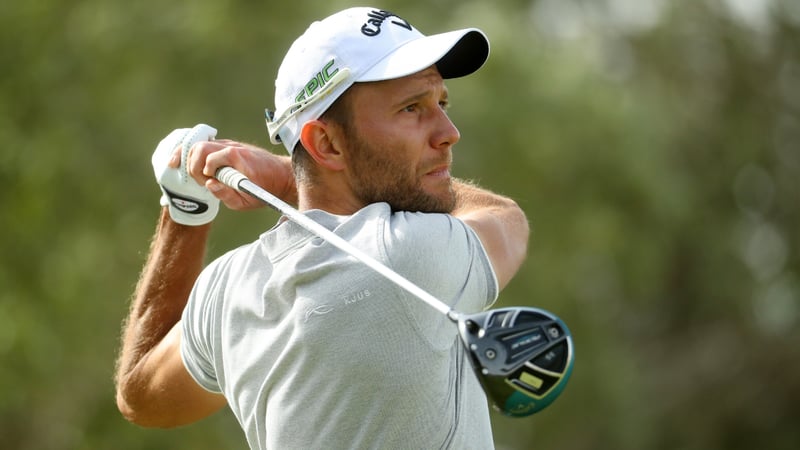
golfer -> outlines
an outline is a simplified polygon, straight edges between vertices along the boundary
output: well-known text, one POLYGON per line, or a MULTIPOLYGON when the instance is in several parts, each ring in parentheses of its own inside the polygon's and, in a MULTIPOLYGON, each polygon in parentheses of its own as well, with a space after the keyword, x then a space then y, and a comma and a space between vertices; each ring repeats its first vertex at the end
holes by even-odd
POLYGON ((172 427, 197 421, 227 406, 237 418, 252 449, 487 449, 493 447, 488 404, 454 325, 442 314, 292 221, 282 219, 253 242, 228 252, 203 268, 210 225, 222 203, 235 211, 257 207, 257 201, 225 186, 212 177, 221 166, 233 166, 256 183, 460 312, 475 313, 490 307, 525 259, 529 231, 526 217, 514 201, 450 176, 453 150, 461 135, 447 115, 448 91, 443 80, 469 75, 483 65, 490 51, 483 32, 471 28, 426 37, 399 15, 375 8, 351 8, 314 23, 289 48, 275 81, 275 110, 266 115, 271 142, 282 144, 291 156, 281 156, 232 140, 216 139, 216 130, 206 124, 175 130, 160 142, 151 159, 161 191, 162 214, 125 323, 116 374, 118 408, 127 419, 142 426, 172 427))

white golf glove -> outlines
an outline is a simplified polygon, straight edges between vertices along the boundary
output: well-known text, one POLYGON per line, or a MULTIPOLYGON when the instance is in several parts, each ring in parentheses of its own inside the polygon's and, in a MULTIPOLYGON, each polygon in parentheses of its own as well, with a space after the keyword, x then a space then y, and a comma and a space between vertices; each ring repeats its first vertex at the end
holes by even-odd
POLYGON ((199 124, 191 129, 187 128, 177 129, 173 131, 160 142, 152 156, 152 163, 156 179, 160 186, 163 193, 159 203, 163 206, 168 206, 170 215, 173 221, 184 225, 197 226, 211 222, 215 217, 219 209, 219 201, 206 187, 199 184, 188 174, 186 166, 188 154, 191 147, 198 142, 213 140, 217 132, 214 128, 204 124, 199 124), (168 163, 174 152, 180 145, 181 149, 181 163, 177 169, 168 167, 168 163))

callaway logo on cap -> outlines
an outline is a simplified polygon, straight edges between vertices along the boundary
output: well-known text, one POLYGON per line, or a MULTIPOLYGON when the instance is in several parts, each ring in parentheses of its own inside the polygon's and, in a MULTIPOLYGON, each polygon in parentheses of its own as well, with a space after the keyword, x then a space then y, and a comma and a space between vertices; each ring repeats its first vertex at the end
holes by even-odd
POLYGON ((403 19, 393 13, 375 8, 359 7, 345 10, 313 23, 290 47, 279 69, 275 85, 275 112, 267 110, 267 126, 272 144, 282 143, 290 154, 298 141, 303 124, 320 117, 353 83, 395 79, 416 73, 435 64, 443 78, 448 79, 468 75, 482 66, 489 54, 489 41, 480 30, 472 28, 425 36, 403 19))

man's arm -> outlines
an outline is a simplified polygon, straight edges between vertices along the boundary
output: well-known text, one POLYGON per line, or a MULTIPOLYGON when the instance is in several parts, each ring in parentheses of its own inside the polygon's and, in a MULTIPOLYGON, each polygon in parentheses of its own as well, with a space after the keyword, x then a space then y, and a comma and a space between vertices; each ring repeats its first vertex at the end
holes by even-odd
POLYGON ((137 285, 129 314, 123 329, 122 345, 119 355, 116 374, 117 404, 122 414, 129 420, 142 426, 169 427, 190 423, 212 414, 225 405, 224 396, 206 391, 193 380, 183 365, 180 354, 180 341, 181 337, 180 318, 194 283, 201 271, 210 225, 192 227, 178 224, 171 220, 166 208, 162 211, 157 230, 152 243, 149 256, 137 285))
MULTIPOLYGON (((183 364, 180 351, 182 335, 180 318, 195 282, 202 270, 210 225, 185 226, 175 222, 166 207, 162 213, 149 255, 136 288, 128 318, 125 323, 116 372, 117 404, 123 415, 132 422, 145 426, 170 427, 189 423, 208 416, 225 405, 225 397, 207 391, 194 381, 183 364)), ((204 185, 230 209, 240 210, 263 206, 260 202, 223 185, 212 177, 219 167, 232 166, 252 179, 262 181, 263 186, 287 202, 297 202, 297 193, 289 158, 277 156, 257 147, 225 139, 218 140, 206 139, 212 130, 211 138, 217 131, 203 124, 191 130, 177 129, 162 141, 154 154, 157 181, 164 168, 161 164, 165 161, 169 169, 178 170, 186 151, 186 170, 199 185, 204 185), (185 136, 194 141, 186 149, 185 136), (206 133, 190 133, 198 130, 206 133)))
POLYGON ((188 172, 199 184, 204 185, 229 208, 235 210, 244 210, 263 207, 263 203, 253 197, 226 186, 214 178, 217 170, 225 166, 234 167, 255 183, 287 203, 296 205, 298 201, 297 189, 290 157, 276 155, 253 145, 223 139, 198 143, 192 148, 187 165, 188 172))
POLYGON ((526 258, 529 233, 529 227, 525 214, 514 201, 506 197, 490 192, 470 183, 459 180, 454 180, 454 187, 456 194, 456 205, 451 214, 462 220, 476 232, 486 250, 498 280, 500 289, 504 288, 516 273, 526 258))

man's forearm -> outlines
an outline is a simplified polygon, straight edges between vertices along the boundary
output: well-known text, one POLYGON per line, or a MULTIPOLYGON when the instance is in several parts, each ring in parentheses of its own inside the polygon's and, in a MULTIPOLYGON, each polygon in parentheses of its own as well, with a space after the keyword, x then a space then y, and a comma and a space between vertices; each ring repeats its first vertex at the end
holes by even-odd
POLYGON ((242 144, 250 153, 240 152, 238 158, 244 161, 241 172, 247 176, 256 184, 265 189, 283 201, 291 205, 298 205, 298 195, 291 157, 274 154, 267 150, 250 144, 242 144))
POLYGON ((123 329, 122 346, 119 355, 116 378, 118 385, 127 374, 131 373, 142 359, 169 331, 179 320, 194 283, 202 269, 210 225, 193 227, 177 224, 170 219, 168 212, 163 209, 155 235, 152 242, 149 255, 142 272, 134 294, 129 314, 123 329))
POLYGON ((529 234, 529 225, 525 214, 515 201, 507 197, 493 193, 463 180, 454 180, 453 186, 456 196, 456 205, 451 214, 462 220, 477 233, 490 259, 501 289, 507 284, 516 273, 526 257, 529 234))
POLYGON ((494 207, 499 208, 507 207, 518 209, 517 205, 512 199, 492 192, 480 187, 476 184, 466 180, 454 179, 453 184, 453 188, 456 194, 456 204, 452 214, 457 216, 460 214, 477 209, 494 207))

